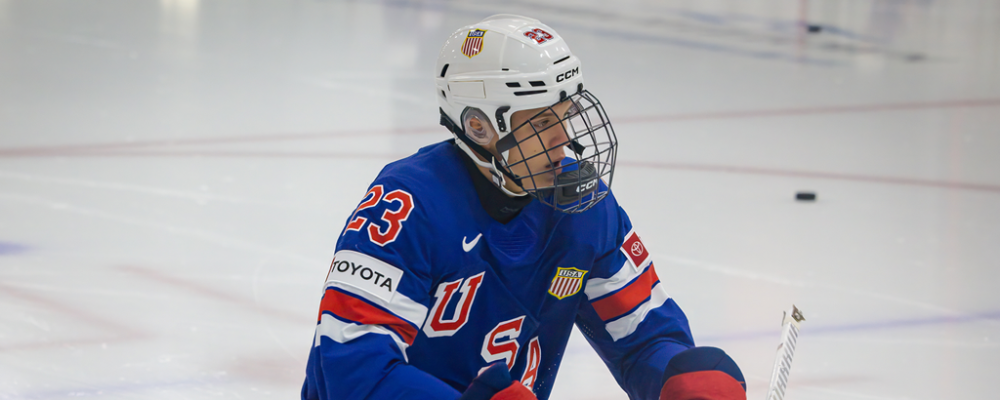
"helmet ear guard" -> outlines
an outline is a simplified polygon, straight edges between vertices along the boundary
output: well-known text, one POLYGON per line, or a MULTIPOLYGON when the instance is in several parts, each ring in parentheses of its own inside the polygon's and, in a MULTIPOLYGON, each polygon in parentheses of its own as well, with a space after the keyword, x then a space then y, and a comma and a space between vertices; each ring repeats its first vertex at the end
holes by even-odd
MULTIPOLYGON (((505 167, 506 163, 502 161, 498 162, 496 157, 478 142, 481 138, 477 132, 468 132, 453 121, 443 109, 439 109, 441 115, 440 123, 452 132, 456 138, 456 143, 470 158, 477 165, 490 171, 495 185, 508 196, 517 197, 528 195, 528 192, 516 193, 506 188, 506 183, 508 179, 514 182, 518 187, 522 187, 521 180, 505 167), (484 160, 491 161, 483 161, 471 154, 476 153, 484 160)), ((482 126, 483 133, 495 136, 495 132, 490 124, 488 119, 481 110, 467 106, 463 113, 463 124, 471 127, 477 119, 482 126)), ((492 140, 492 136, 485 140, 488 145, 492 140)))
POLYGON ((486 115, 478 108, 467 107, 462 114, 464 133, 470 140, 481 146, 488 146, 496 135, 491 123, 486 115))

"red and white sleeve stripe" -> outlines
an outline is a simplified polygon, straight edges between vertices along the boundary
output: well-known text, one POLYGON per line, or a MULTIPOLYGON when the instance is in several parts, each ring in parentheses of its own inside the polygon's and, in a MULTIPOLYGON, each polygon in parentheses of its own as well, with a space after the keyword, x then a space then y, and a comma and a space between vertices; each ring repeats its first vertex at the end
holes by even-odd
POLYGON ((656 274, 655 268, 648 253, 634 231, 628 234, 621 249, 627 259, 615 274, 608 278, 591 278, 587 283, 585 292, 598 316, 605 322, 606 329, 615 341, 632 334, 650 311, 663 305, 669 297, 656 274))
MULTIPOLYGON (((402 277, 400 270, 375 258, 353 251, 343 250, 334 255, 335 261, 327 280, 325 290, 318 317, 318 325, 315 345, 319 345, 319 336, 325 336, 340 343, 346 343, 367 333, 384 334, 391 336, 405 356, 405 350, 415 340, 419 328, 423 323, 428 311, 427 307, 413 300, 396 290, 396 286, 391 287, 388 294, 382 293, 375 293, 370 284, 356 278, 364 268, 387 275, 397 271, 397 280, 402 277), (335 269, 337 264, 347 262, 339 275, 335 269)), ((366 276, 375 276, 373 272, 366 276)))

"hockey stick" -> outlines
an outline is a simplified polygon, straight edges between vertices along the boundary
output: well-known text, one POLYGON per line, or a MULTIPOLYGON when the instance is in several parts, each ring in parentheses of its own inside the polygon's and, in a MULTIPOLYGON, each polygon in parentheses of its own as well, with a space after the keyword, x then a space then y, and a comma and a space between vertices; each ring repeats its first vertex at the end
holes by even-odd
POLYGON ((766 400, 782 400, 784 396, 793 357, 796 345, 801 322, 805 319, 799 310, 793 305, 789 312, 785 312, 782 324, 782 332, 781 341, 778 347, 766 400))

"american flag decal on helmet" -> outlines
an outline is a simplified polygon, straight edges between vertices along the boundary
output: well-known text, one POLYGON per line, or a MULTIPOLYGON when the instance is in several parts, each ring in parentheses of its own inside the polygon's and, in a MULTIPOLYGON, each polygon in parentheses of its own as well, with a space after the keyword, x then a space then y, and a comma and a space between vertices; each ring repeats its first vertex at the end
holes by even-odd
POLYGON ((571 267, 557 268, 557 272, 548 291, 548 293, 559 299, 562 299, 573 295, 579 292, 583 286, 583 278, 588 271, 586 271, 571 267))
POLYGON ((479 54, 483 47, 483 42, 486 30, 474 29, 469 31, 460 51, 465 55, 470 58, 479 54))

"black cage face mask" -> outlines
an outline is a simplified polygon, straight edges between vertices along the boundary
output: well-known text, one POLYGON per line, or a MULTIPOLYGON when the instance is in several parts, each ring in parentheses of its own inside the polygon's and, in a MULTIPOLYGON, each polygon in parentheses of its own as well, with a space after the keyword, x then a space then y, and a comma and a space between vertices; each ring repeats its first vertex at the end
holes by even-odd
POLYGON ((617 141, 611 123, 598 99, 588 91, 584 90, 565 98, 561 103, 569 100, 573 105, 556 121, 539 130, 532 122, 537 117, 548 112, 555 114, 554 106, 543 110, 512 131, 523 128, 533 133, 519 140, 511 133, 497 142, 497 151, 501 154, 510 151, 524 155, 525 159, 503 165, 510 171, 527 172, 516 176, 522 187, 544 204, 566 213, 579 213, 591 208, 607 196, 611 186, 616 159, 617 141), (544 150, 532 155, 527 149, 540 147, 544 150), (563 152, 562 148, 568 148, 570 152, 563 152))

